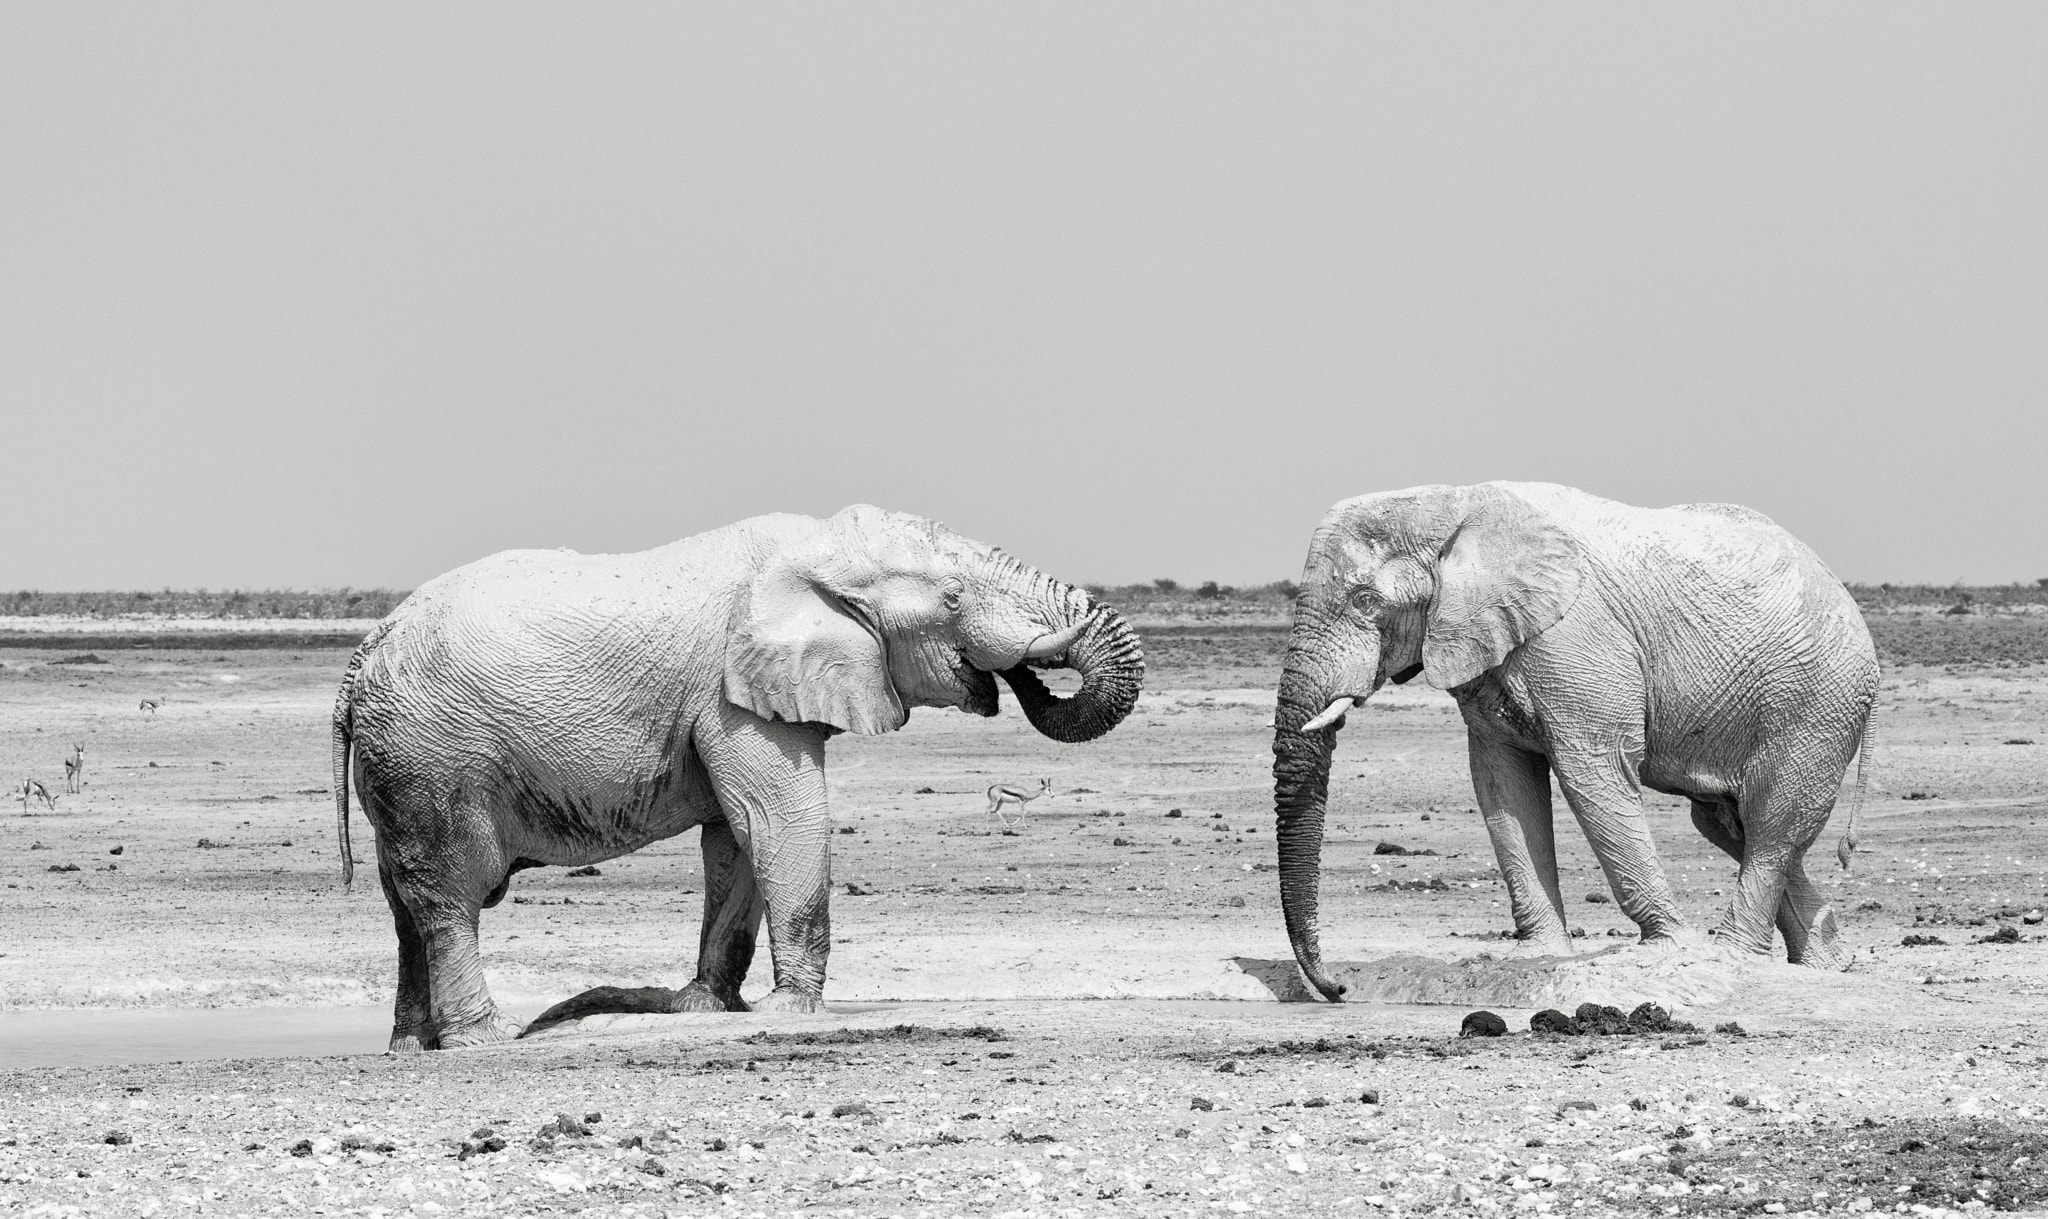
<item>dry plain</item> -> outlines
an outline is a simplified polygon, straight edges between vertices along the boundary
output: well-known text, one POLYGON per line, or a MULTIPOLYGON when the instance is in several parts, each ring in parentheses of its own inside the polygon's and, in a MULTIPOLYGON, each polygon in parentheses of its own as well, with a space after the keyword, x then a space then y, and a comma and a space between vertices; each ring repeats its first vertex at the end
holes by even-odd
MULTIPOLYGON (((657 1214, 1744 1213, 2048 1206, 2048 925, 2024 921, 2048 896, 2048 670, 2032 641, 1979 662, 1890 665, 1862 855, 1847 875, 1820 861, 1859 964, 1845 976, 1768 966, 1684 970, 1620 955, 1556 969, 1544 1003, 1621 1000, 1632 979, 1675 1004, 1697 1034, 1533 1037, 1530 1003, 1295 1003, 1273 875, 1267 718, 1282 636, 1269 628, 1183 624, 1147 632, 1148 693, 1126 725, 1090 747, 1053 746, 1010 711, 992 721, 922 710, 903 734, 834 741, 834 940, 826 1015, 599 1018, 505 1047, 401 1058, 380 1054, 395 948, 380 893, 339 888, 326 725, 345 649, 306 646, 126 647, 86 634, 55 647, 0 648, 0 778, 61 785, 64 750, 85 743, 89 785, 56 807, 0 810, 0 1211, 90 1214, 657 1214), (337 1012, 354 1031, 312 1055, 139 1062, 117 1016, 56 1017, 104 1031, 96 1065, 55 1065, 49 1011, 109 1008, 231 1030, 337 1012), (985 785, 1046 777, 1056 790, 1008 834, 982 811, 985 785), (1510 1036, 1460 1040, 1460 1018, 1479 1005, 1505 1016, 1510 1036)), ((1395 989, 1421 975, 1395 958, 1467 959, 1501 951, 1506 907, 1470 796, 1458 716, 1443 696, 1404 690, 1355 714, 1340 743, 1325 858, 1325 954, 1395 989)), ((523 872, 482 924, 493 989, 524 1015, 591 985, 673 984, 689 975, 701 895, 694 834, 569 878, 561 868, 523 872)), ((1677 801, 1652 796, 1648 808, 1668 870, 1695 922, 1711 922, 1734 868, 1693 832, 1677 801)), ((1588 851, 1567 827, 1562 862, 1588 956, 1626 943, 1588 851)), ((1931 618, 1900 626, 1907 641, 1978 628, 1931 618)), ((1507 974, 1482 965, 1437 987, 1506 985, 1507 974)), ((375 849, 358 813, 357 854, 375 849)))

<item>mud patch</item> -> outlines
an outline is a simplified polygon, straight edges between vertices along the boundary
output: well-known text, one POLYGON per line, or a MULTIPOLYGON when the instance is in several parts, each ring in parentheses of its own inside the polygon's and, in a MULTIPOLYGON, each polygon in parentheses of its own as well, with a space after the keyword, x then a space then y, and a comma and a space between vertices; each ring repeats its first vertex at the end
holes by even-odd
POLYGON ((1668 1193, 1675 1178, 1690 1188, 1676 1203, 1684 1214, 1753 1213, 1777 1202, 1789 1210, 1853 1208, 1860 1197, 1887 1211, 1900 1203, 1956 1207, 1974 1201, 1999 1210, 2035 1209, 2048 1204, 2048 1132, 1985 1119, 1912 1119, 1880 1123, 1867 1119, 1859 1125, 1739 1138, 1694 1153, 1684 1139, 1674 1144, 1669 1159, 1640 1178, 1668 1193))
POLYGON ((937 1027, 901 1024, 885 1028, 840 1029, 817 1032, 758 1032, 740 1040, 743 1044, 844 1045, 883 1043, 925 1044, 960 1039, 1000 1042, 1008 1039, 1004 1029, 986 1025, 963 1027, 937 1027))

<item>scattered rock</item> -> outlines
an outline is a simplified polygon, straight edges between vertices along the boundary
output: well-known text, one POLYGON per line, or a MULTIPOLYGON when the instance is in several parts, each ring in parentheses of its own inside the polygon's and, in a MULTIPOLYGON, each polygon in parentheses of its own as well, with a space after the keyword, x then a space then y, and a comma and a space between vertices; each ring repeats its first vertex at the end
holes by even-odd
POLYGON ((1906 935, 1901 942, 1902 947, 1944 946, 1948 943, 1939 937, 1931 935, 1914 933, 1906 935))
POLYGON ((832 1117, 864 1116, 871 1115, 872 1111, 868 1105, 860 1102, 851 1102, 835 1105, 830 1113, 832 1117))
POLYGON ((132 1136, 126 1132, 118 1129, 110 1129, 102 1137, 101 1142, 108 1145, 121 1146, 132 1144, 133 1140, 132 1136))
POLYGON ((602 871, 593 864, 569 870, 565 875, 570 878, 591 877, 602 876, 602 871))
POLYGON ((81 870, 79 865, 72 863, 67 863, 58 865, 50 865, 46 871, 54 873, 60 873, 77 872, 81 870))
POLYGON ((1492 1011, 1479 1010, 1470 1013, 1462 1020, 1459 1037, 1497 1037, 1507 1033, 1507 1025, 1504 1019, 1492 1011))
POLYGON ((1855 908, 1856 912, 1876 912, 1884 909, 1882 902, 1874 900, 1866 900, 1857 904, 1855 908))
POLYGON ((37 841, 31 843, 28 849, 32 851, 41 850, 48 850, 52 849, 47 845, 37 841))
POLYGON ((914 790, 914 794, 937 794, 935 789, 929 786, 922 786, 914 790))
POLYGON ((2036 743, 2034 739, 2030 738, 2016 737, 2003 740, 2003 744, 2011 746, 2017 746, 2032 745, 2036 743))
POLYGON ((846 882, 845 887, 845 893, 849 896, 871 896, 878 895, 879 891, 871 887, 865 887, 855 882, 846 882))
POLYGON ((1121 837, 1114 837, 1112 843, 1113 846, 1122 847, 1133 845, 1132 843, 1121 837))
POLYGON ((109 850, 108 854, 115 856, 121 856, 124 852, 124 847, 120 845, 116 845, 109 850))
POLYGON ((1380 841, 1374 847, 1373 854, 1378 855, 1403 856, 1434 856, 1438 853, 1433 849, 1411 849, 1392 842, 1380 841))
POLYGON ((1939 798, 1933 793, 1918 791, 1914 791, 1908 793, 1902 797, 1903 800, 1910 801, 1921 801, 1939 798))
POLYGON ((1612 899, 1608 894, 1597 891, 1589 891, 1583 896, 1586 903, 1600 905, 1611 904, 1612 899))
POLYGON ((1331 1103, 1327 1098, 1318 1096, 1306 1099, 1301 1104, 1303 1108, 1314 1108, 1327 1107, 1331 1103))
POLYGON ((1999 926, 1998 930, 1992 934, 1976 938, 1973 942, 1980 944, 2012 944, 2022 942, 2022 937, 2017 928, 2009 924, 1999 926))
POLYGON ((1366 1089, 1361 1094, 1359 1098, 1360 1103, 1377 1106, 1380 1102, 1380 1092, 1375 1089, 1366 1089))
POLYGON ((298 1158, 310 1158, 313 1154, 313 1146, 311 1140, 301 1139, 292 1145, 289 1149, 289 1154, 298 1158))
POLYGON ((1172 808, 1164 815, 1168 818, 1179 818, 1183 816, 1183 810, 1179 808, 1172 808))
POLYGON ((851 835, 856 832, 855 828, 851 826, 840 826, 836 832, 841 835, 851 835))
POLYGON ((1225 905, 1232 908, 1244 908, 1246 904, 1245 899, 1240 895, 1233 895, 1225 901, 1225 905))
POLYGON ((1213 1101, 1199 1096, 1190 1099, 1190 1110, 1209 1112, 1214 1110, 1215 1106, 1213 1101))
POLYGON ((1714 1031, 1717 1033, 1740 1037, 1744 1037, 1748 1035, 1746 1031, 1738 1022, 1728 1021, 1716 1025, 1714 1031))
POLYGON ((1237 1069, 1237 1064, 1236 1060, 1226 1060, 1217 1066, 1216 1071, 1223 1073, 1235 1073, 1237 1069))
POLYGON ((1599 1106, 1591 1100, 1579 1099, 1562 1101, 1557 1109, 1560 1116, 1573 1111, 1596 1112, 1599 1106))
POLYGON ((220 849, 225 848, 228 844, 214 841, 208 838, 203 837, 198 840, 196 847, 199 849, 220 849))
POLYGON ((2037 925, 2043 922, 2044 912, 2038 908, 2029 910, 2022 915, 2022 921, 2027 925, 2037 925))

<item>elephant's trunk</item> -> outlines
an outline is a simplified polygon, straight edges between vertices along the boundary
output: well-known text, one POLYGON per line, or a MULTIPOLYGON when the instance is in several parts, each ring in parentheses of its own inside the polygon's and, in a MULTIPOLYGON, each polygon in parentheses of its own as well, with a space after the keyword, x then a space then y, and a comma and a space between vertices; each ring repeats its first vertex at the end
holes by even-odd
POLYGON ((1370 694, 1370 685, 1359 691, 1333 690, 1330 683, 1311 673, 1317 650, 1298 641, 1291 645, 1281 684, 1275 717, 1274 762, 1277 859, 1283 914, 1291 945, 1306 979, 1327 999, 1338 1002, 1347 989, 1329 975, 1321 958, 1318 922, 1320 867, 1329 776, 1336 734, 1343 717, 1308 732, 1303 727, 1324 714, 1337 694, 1370 694))
POLYGON ((1064 700, 1050 692, 1028 663, 1000 671, 1033 727, 1048 738, 1068 744, 1096 740, 1124 719, 1134 707, 1141 690, 1144 669, 1143 654, 1135 632, 1116 610, 1094 604, 1080 590, 1062 589, 1067 624, 1084 623, 1082 632, 1058 663, 1081 674, 1081 688, 1064 700))

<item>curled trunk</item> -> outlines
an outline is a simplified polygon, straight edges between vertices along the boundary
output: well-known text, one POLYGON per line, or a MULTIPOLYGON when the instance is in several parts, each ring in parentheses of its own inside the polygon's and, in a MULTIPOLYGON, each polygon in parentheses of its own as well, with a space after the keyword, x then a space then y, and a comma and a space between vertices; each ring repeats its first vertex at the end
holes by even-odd
POLYGON ((1073 669, 1082 676, 1081 688, 1072 696, 1063 699, 1048 690, 1029 662, 1001 671, 1032 726, 1045 736, 1067 744, 1095 740, 1122 721, 1134 707, 1141 690, 1144 667, 1142 651, 1134 630, 1117 612, 1105 606, 1077 607, 1087 618, 1087 627, 1063 657, 1040 663, 1073 669))

